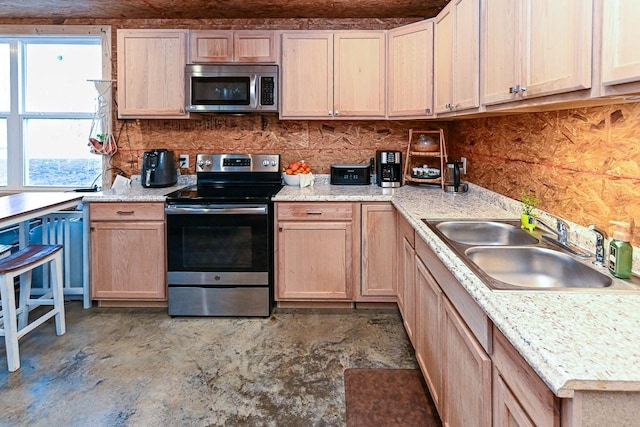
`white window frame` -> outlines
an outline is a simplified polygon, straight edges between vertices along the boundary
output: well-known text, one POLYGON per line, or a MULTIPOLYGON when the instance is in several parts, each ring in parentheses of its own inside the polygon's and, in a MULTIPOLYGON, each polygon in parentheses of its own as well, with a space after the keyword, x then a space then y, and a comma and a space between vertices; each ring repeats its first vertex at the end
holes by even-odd
MULTIPOLYGON (((31 191, 67 191, 70 187, 40 186, 25 186, 23 181, 24 165, 25 160, 22 121, 26 118, 49 118, 54 117, 48 114, 38 113, 25 113, 19 104, 19 97, 17 91, 11 91, 10 111, 14 112, 7 117, 7 129, 13 129, 18 131, 9 134, 7 145, 8 153, 11 153, 7 161, 7 186, 0 187, 0 192, 31 191)), ((77 25, 0 25, 0 36, 4 38, 18 37, 36 39, 42 36, 63 38, 70 36, 100 36, 102 49, 102 80, 112 80, 112 32, 110 26, 77 25)), ((20 71, 18 67, 23 67, 14 61, 11 64, 10 74, 13 81, 20 71)), ((12 51, 18 48, 18 40, 10 41, 10 47, 12 51)), ((80 114, 70 114, 68 118, 85 118, 80 114)), ((65 118, 60 114, 56 114, 55 118, 65 118)), ((24 81, 21 89, 24 94, 24 81)), ((92 118, 93 113, 87 117, 92 118)), ((113 121, 113 116, 109 120, 113 121)))

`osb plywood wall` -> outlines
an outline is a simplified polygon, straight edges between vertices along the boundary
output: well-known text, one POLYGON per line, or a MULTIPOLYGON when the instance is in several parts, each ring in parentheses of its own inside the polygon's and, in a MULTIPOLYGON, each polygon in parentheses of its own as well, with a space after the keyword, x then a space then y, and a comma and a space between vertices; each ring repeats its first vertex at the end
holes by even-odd
POLYGON ((128 174, 139 174, 143 152, 151 148, 168 148, 176 154, 190 154, 189 170, 182 173, 195 173, 195 156, 199 153, 237 153, 241 152, 281 154, 283 164, 304 158, 316 173, 328 173, 332 163, 367 164, 377 149, 391 149, 407 151, 409 128, 435 129, 438 124, 415 121, 298 121, 278 120, 276 115, 251 115, 245 116, 211 115, 189 120, 141 120, 119 121, 117 133, 119 152, 111 159, 112 167, 122 169, 128 174))
MULTIPOLYGON (((449 151, 457 158, 463 156, 468 158, 468 180, 484 187, 518 200, 523 189, 536 194, 541 199, 540 208, 551 213, 582 225, 595 224, 607 230, 609 220, 635 221, 640 226, 640 102, 602 107, 467 120, 450 123, 449 151)), ((640 228, 635 229, 634 246, 640 246, 640 228)))

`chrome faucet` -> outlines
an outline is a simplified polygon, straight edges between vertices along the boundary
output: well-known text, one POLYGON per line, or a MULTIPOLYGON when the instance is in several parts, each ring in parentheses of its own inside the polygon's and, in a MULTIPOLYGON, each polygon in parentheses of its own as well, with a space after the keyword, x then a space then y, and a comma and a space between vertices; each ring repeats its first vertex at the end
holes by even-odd
POLYGON ((608 237, 606 233, 598 228, 593 224, 588 226, 589 230, 593 231, 596 235, 596 246, 595 261, 593 261, 593 264, 602 267, 604 266, 605 248, 604 244, 604 240, 608 237))
POLYGON ((568 240, 568 231, 569 227, 565 222, 558 218, 556 218, 556 225, 555 229, 550 226, 542 221, 538 218, 536 218, 538 223, 542 226, 549 231, 553 232, 557 237, 558 242, 564 245, 567 245, 568 240))

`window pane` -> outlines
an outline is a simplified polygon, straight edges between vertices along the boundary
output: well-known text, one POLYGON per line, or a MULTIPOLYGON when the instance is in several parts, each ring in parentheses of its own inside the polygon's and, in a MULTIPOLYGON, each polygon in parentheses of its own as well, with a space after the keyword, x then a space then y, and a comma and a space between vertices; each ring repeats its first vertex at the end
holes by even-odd
POLYGON ((7 119, 0 119, 0 186, 7 186, 7 119))
POLYGON ((102 75, 101 45, 39 44, 32 43, 26 45, 25 93, 25 112, 93 112, 95 108, 95 99, 97 95, 93 83, 86 81, 92 79, 100 79, 102 75))
POLYGON ((102 172, 101 156, 89 153, 88 138, 92 119, 26 119, 24 123, 25 157, 25 186, 60 186, 89 187, 102 172))
POLYGON ((10 48, 8 43, 0 43, 0 111, 9 111, 10 107, 10 80, 9 76, 10 68, 10 48))

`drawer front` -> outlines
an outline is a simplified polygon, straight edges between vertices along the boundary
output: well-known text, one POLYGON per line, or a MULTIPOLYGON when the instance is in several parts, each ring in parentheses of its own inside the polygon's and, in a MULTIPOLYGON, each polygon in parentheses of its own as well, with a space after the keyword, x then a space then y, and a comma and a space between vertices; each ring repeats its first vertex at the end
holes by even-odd
POLYGON ((127 221, 150 220, 164 221, 164 203, 89 203, 89 213, 91 221, 127 221))
POLYGON ((276 203, 277 217, 278 220, 351 220, 353 216, 353 205, 350 203, 329 203, 319 202, 317 203, 276 203))

